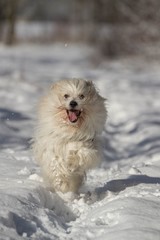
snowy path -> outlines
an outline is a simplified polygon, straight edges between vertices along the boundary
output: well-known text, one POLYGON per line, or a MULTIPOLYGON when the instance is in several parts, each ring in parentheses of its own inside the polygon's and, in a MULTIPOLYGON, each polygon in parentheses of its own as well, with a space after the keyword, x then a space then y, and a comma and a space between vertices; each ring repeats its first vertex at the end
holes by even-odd
POLYGON ((145 61, 135 58, 118 61, 103 62, 96 66, 96 55, 92 64, 89 60, 94 54, 91 49, 81 46, 71 46, 59 44, 47 47, 28 45, 14 47, 10 49, 0 46, 0 240, 38 239, 36 240, 66 239, 70 240, 75 239, 82 240, 89 239, 126 240, 130 239, 139 240, 160 240, 160 234, 160 139, 160 71, 158 62, 145 61), (32 136, 35 116, 35 109, 36 101, 45 89, 54 81, 65 77, 83 77, 95 81, 103 95, 108 98, 109 117, 103 137, 105 159, 101 167, 90 172, 87 177, 87 181, 81 192, 92 192, 91 199, 87 199, 86 195, 82 194, 80 199, 68 202, 63 198, 46 190, 38 177, 39 169, 34 162, 29 147, 29 140, 32 136))

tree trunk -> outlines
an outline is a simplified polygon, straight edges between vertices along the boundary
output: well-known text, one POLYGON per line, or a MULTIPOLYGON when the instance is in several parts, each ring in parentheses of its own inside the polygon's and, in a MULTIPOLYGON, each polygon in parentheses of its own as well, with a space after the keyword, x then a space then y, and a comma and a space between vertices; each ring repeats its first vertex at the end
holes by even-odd
POLYGON ((12 45, 15 41, 15 28, 17 13, 18 1, 20 0, 9 0, 7 6, 7 31, 5 43, 8 45, 12 45))

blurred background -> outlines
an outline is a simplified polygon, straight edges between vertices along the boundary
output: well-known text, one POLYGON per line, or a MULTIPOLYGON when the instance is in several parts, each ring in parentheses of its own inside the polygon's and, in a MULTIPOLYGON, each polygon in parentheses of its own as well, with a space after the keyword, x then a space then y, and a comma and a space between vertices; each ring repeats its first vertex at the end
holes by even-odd
POLYGON ((28 42, 45 44, 57 42, 82 42, 96 47, 100 54, 108 58, 113 58, 133 54, 143 55, 154 58, 159 57, 160 33, 159 25, 160 23, 160 0, 138 0, 140 1, 127 0, 58 0, 0 0, 0 42, 10 46, 21 43, 28 42))

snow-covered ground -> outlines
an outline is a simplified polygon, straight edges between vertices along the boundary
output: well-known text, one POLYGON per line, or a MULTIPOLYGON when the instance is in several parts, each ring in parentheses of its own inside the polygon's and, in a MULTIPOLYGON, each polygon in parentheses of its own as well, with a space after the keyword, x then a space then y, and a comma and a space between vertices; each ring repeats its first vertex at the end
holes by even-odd
POLYGON ((98 56, 90 48, 80 45, 57 44, 52 46, 21 45, 9 48, 0 45, 0 240, 35 239, 39 240, 66 239, 71 240, 75 239, 82 240, 88 239, 127 240, 160 240, 160 123, 160 70, 158 61, 151 61, 137 58, 98 62, 98 56), (35 107, 38 99, 51 83, 64 77, 81 77, 94 80, 103 96, 108 98, 108 106, 109 116, 105 131, 102 137, 105 158, 100 168, 89 172, 85 184, 82 188, 79 199, 67 200, 65 196, 60 196, 47 190, 41 181, 39 168, 35 163, 29 147, 29 141, 32 136, 35 119, 35 107), (91 196, 88 195, 87 191, 91 191, 91 196))

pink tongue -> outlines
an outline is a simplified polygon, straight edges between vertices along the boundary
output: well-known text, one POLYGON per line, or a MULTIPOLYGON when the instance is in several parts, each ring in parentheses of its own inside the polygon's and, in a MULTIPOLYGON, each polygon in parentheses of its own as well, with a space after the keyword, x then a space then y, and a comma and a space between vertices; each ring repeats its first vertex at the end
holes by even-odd
POLYGON ((72 123, 73 122, 77 120, 77 116, 75 112, 69 111, 69 119, 72 123))

